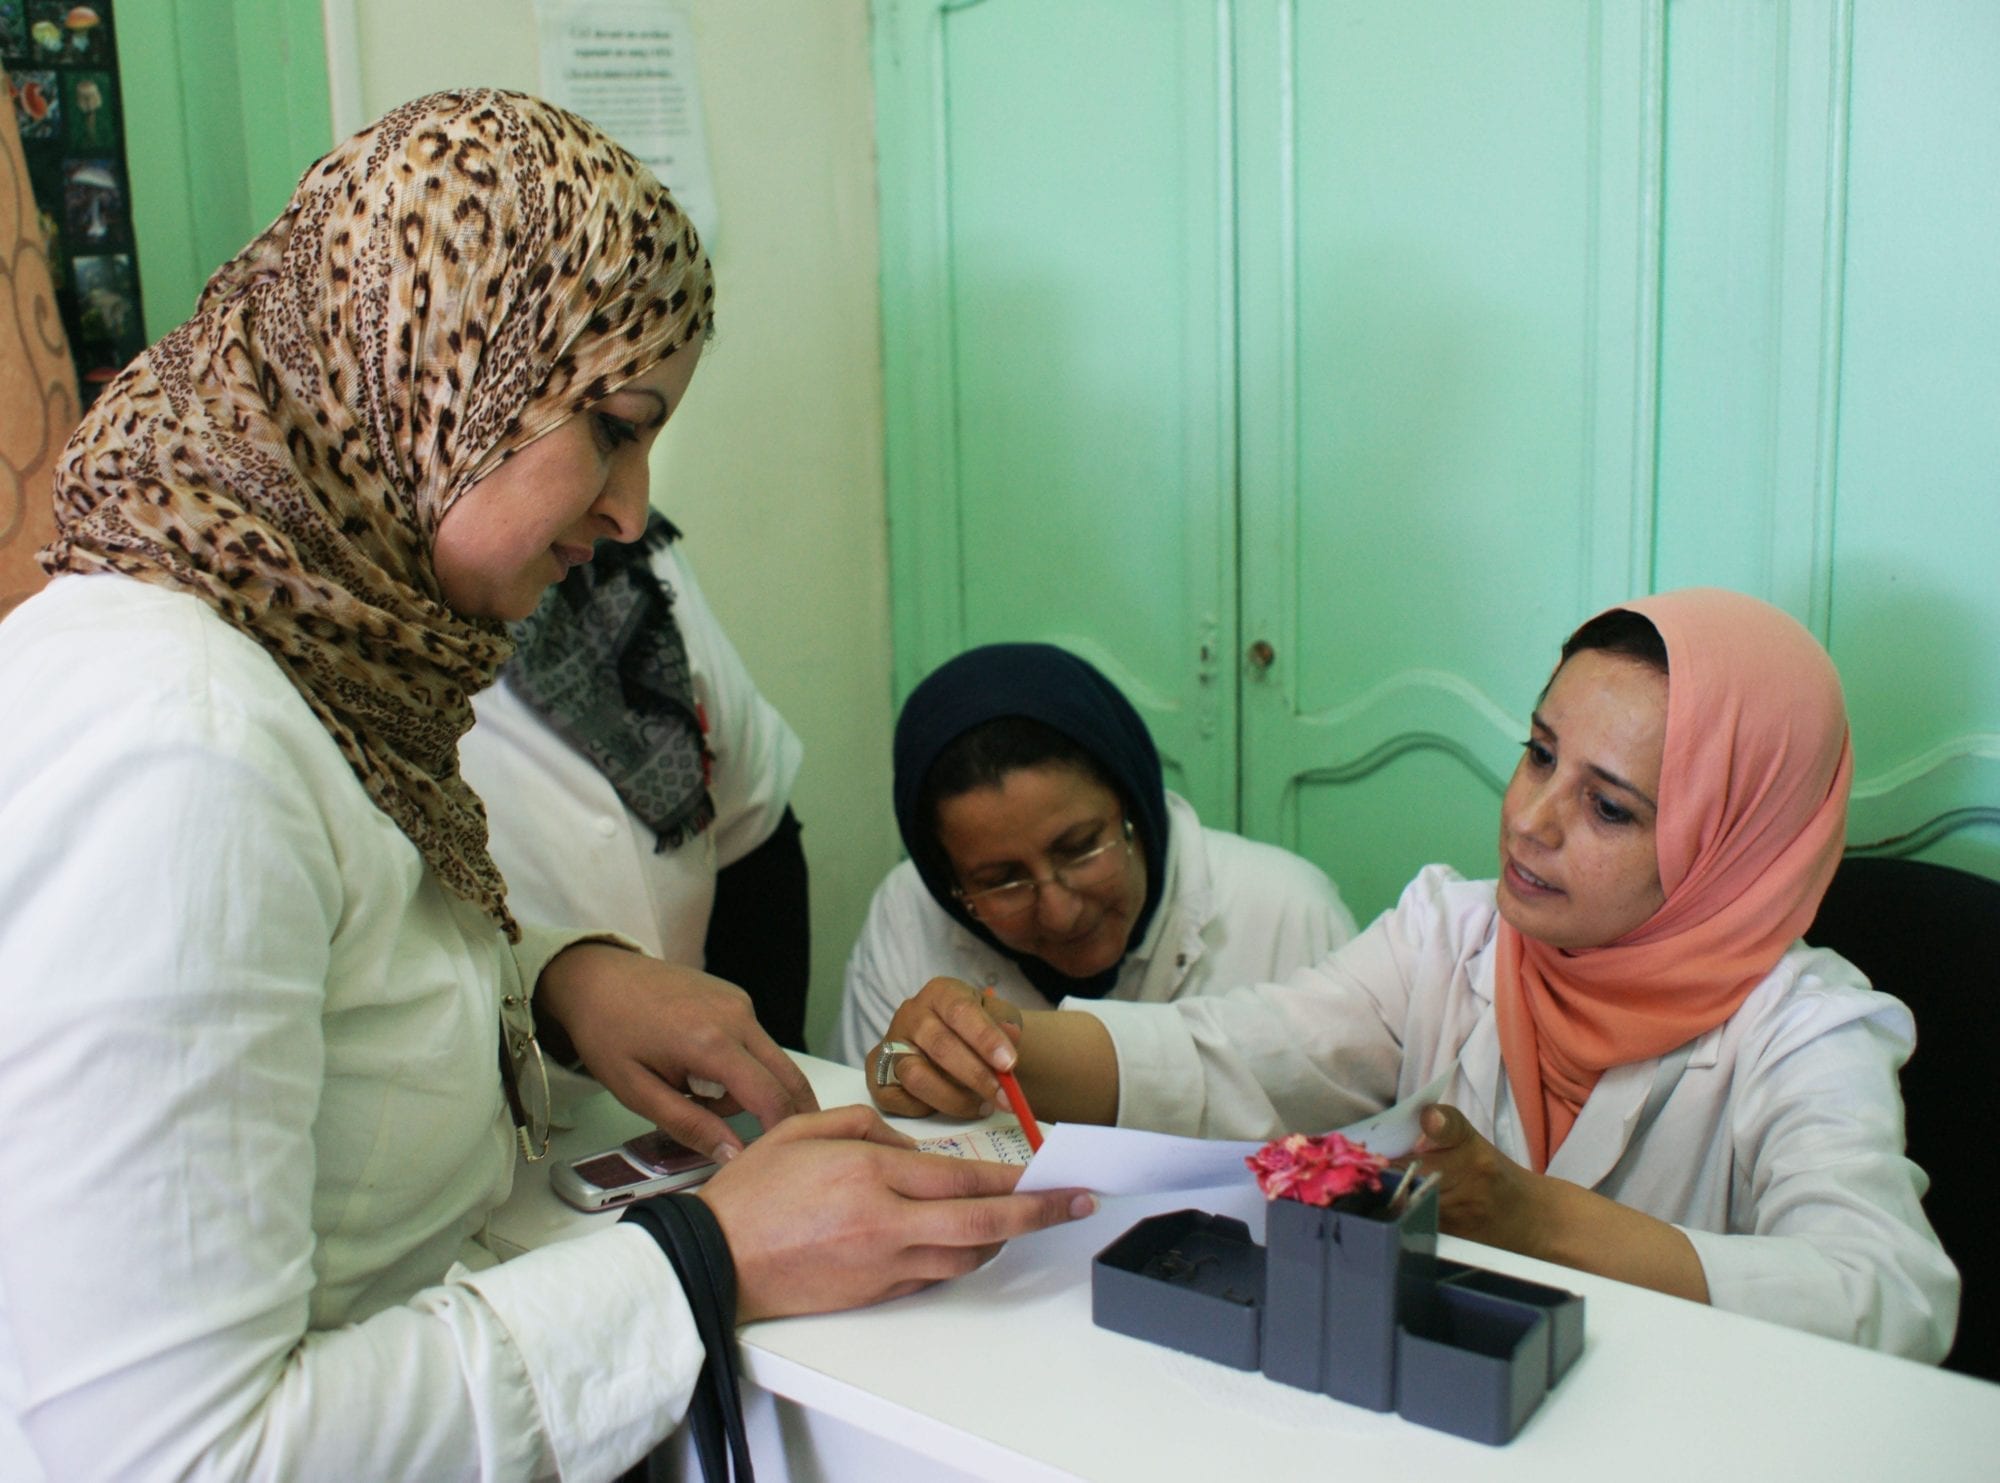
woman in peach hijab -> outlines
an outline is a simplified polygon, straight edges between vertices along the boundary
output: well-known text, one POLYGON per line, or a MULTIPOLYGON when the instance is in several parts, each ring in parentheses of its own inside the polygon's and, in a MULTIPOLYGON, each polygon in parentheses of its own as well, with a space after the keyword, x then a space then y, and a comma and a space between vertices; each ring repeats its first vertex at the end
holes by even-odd
POLYGON ((1443 1229, 1474 1239, 1855 1342, 1934 1361, 1950 1347, 1960 1283, 1920 1209, 1926 1176, 1905 1158, 1897 1073, 1915 1041, 1910 1013, 1835 954, 1800 942, 1841 856, 1852 761, 1840 681, 1824 649, 1792 618, 1752 597, 1704 588, 1641 598, 1592 618, 1565 644, 1500 807, 1499 879, 1468 883, 1447 867, 1429 866, 1357 940, 1288 980, 1167 1006, 1100 1002, 1020 1017, 947 980, 932 981, 900 1013, 895 1033, 920 1047, 877 1100, 889 1111, 966 1113, 997 1094, 992 1072, 1012 1064, 1042 1114, 1210 1137, 1253 1137, 1342 1126, 1452 1074, 1444 1101, 1424 1114, 1423 1166, 1440 1172, 1443 1229))

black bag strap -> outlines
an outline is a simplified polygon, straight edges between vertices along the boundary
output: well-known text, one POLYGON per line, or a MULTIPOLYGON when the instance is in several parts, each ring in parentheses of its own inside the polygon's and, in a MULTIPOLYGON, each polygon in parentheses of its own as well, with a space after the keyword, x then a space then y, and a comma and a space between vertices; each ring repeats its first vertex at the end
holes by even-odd
MULTIPOLYGON (((696 1450, 706 1483, 732 1483, 745 1483, 754 1483, 736 1373, 735 1318, 737 1300, 734 1263, 718 1221, 705 1203, 691 1194, 671 1194, 633 1203, 620 1219, 638 1223, 660 1246, 682 1284, 706 1354, 687 1412, 696 1450)), ((627 1472, 621 1483, 645 1483, 650 1475, 650 1457, 627 1472)))

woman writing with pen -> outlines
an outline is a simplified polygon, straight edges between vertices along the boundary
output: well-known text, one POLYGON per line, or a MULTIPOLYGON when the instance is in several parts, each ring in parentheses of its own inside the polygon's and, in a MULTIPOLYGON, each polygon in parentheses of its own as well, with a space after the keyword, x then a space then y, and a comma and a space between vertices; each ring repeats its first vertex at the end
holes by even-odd
POLYGON ((1432 866, 1357 940, 1289 978, 1173 1005, 1077 1004, 1025 1015, 948 980, 932 981, 898 1011, 890 1035, 916 1048, 875 1101, 888 1112, 969 1114, 994 1096, 996 1071, 1012 1069, 1041 1116, 1240 1139, 1337 1127, 1396 1102, 1450 1069, 1446 1097, 1423 1115, 1422 1168, 1442 1176, 1441 1219, 1446 1231, 1690 1298, 1933 1362, 1950 1348, 1959 1281, 1921 1211, 1925 1176, 1904 1157, 1897 1073, 1914 1041, 1910 1013, 1835 954, 1799 942, 1841 855, 1852 762, 1839 679, 1820 645, 1785 613, 1737 593, 1695 589, 1636 599, 1589 620, 1565 642, 1499 811, 1499 879, 1472 883, 1432 866))

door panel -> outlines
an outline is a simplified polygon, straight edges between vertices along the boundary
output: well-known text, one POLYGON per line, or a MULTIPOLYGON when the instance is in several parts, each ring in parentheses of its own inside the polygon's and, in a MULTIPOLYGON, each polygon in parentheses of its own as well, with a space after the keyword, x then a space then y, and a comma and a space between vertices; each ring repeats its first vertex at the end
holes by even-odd
POLYGON ((1854 6, 1835 492, 1831 512, 1829 645, 1842 670, 1854 723, 1857 785, 1849 838, 2000 876, 2000 450, 2000 94, 1993 81, 2000 54, 2000 10, 1976 0, 1859 0, 1854 6))
POLYGON ((1825 641, 1844 675, 1857 755, 1849 842, 2000 875, 2000 670, 2000 613, 1991 576, 2000 566, 2000 430, 2000 293, 1991 266, 2000 247, 2000 106, 1990 82, 2000 50, 2000 14, 1974 0, 1901 5, 1802 0, 1769 6, 1690 0, 1671 10, 1661 349, 1657 586, 1717 583, 1757 593, 1793 611, 1825 641))
POLYGON ((1837 421, 1838 380, 1825 372, 1837 350, 1842 230, 1841 161, 1847 110, 1838 0, 1742 5, 1739 0, 1684 0, 1670 10, 1666 69, 1673 82, 1666 114, 1656 585, 1723 585, 1773 600, 1825 636, 1831 497, 1829 441, 1837 421))
POLYGON ((1213 3, 1133 6, 1113 0, 985 0, 971 4, 888 5, 878 12, 878 87, 885 90, 882 124, 891 521, 899 698, 934 665, 972 643, 1037 638, 1066 645, 1098 664, 1140 707, 1168 764, 1169 779, 1211 822, 1230 823, 1234 810, 1234 649, 1233 356, 1224 10, 1213 3))
POLYGON ((1243 280, 1243 634, 1277 655, 1243 687, 1245 831, 1298 846, 1332 872, 1360 913, 1382 909, 1422 863, 1444 859, 1470 874, 1491 874, 1495 807, 1532 703, 1566 630, 1593 609, 1645 586, 1650 563, 1651 379, 1658 166, 1658 11, 1548 1, 1498 7, 1380 2, 1245 6, 1238 95, 1280 100, 1244 122, 1239 148, 1243 280))
POLYGON ((270 224, 292 195, 298 177, 333 143, 321 0, 280 0, 252 5, 236 0, 147 0, 116 10, 121 74, 128 116, 127 144, 148 336, 156 339, 188 317, 209 275, 270 224))

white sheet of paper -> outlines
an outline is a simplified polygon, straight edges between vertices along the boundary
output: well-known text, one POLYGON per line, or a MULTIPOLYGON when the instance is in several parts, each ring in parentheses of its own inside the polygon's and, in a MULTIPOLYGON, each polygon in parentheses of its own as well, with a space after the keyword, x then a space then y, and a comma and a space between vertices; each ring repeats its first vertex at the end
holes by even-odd
POLYGON ((1141 1194, 1207 1188, 1250 1178, 1244 1160, 1260 1143, 1194 1139, 1138 1130, 1071 1123, 1044 1125, 1045 1141, 1024 1172, 1016 1190, 1084 1188, 1111 1195, 1141 1194))
MULTIPOLYGON (((1250 1180, 1245 1161, 1263 1141, 1204 1140, 1137 1130, 1066 1123, 1045 1126, 1045 1142, 1028 1165, 1017 1188, 1022 1191, 1081 1187, 1111 1195, 1144 1194, 1211 1188, 1250 1180)), ((1425 1087, 1392 1107, 1337 1131, 1387 1158, 1408 1154, 1417 1141, 1419 1111, 1442 1098, 1455 1068, 1449 1066, 1425 1087)))
POLYGON ((1457 1067, 1454 1062, 1415 1093, 1387 1109, 1339 1130, 1347 1138, 1386 1158, 1399 1158, 1411 1151, 1420 1138, 1419 1115, 1424 1108, 1442 1100, 1457 1067))

